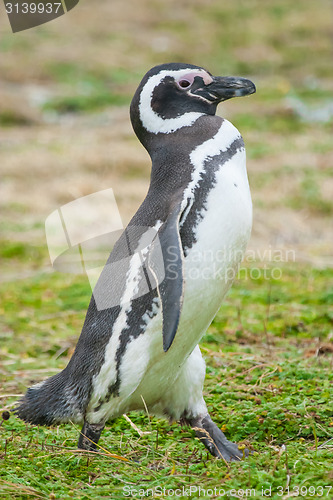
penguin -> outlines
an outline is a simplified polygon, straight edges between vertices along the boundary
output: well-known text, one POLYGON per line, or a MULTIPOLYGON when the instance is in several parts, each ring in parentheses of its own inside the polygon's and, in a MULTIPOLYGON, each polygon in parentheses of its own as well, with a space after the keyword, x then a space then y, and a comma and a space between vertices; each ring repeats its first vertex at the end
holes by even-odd
POLYGON ((94 289, 79 339, 71 359, 63 371, 29 388, 15 410, 18 417, 32 424, 51 425, 70 421, 83 424, 78 443, 79 450, 95 450, 102 431, 106 423, 130 411, 148 408, 149 413, 190 426, 212 455, 227 461, 239 460, 250 453, 230 441, 211 419, 203 395, 205 364, 198 344, 217 312, 234 278, 250 237, 252 222, 252 204, 247 174, 244 142, 238 130, 228 121, 216 115, 217 104, 230 98, 252 94, 256 91, 254 83, 241 77, 217 77, 201 67, 183 63, 169 63, 156 66, 147 72, 135 93, 130 106, 130 117, 135 134, 149 154, 152 162, 150 185, 145 199, 114 246, 94 289))

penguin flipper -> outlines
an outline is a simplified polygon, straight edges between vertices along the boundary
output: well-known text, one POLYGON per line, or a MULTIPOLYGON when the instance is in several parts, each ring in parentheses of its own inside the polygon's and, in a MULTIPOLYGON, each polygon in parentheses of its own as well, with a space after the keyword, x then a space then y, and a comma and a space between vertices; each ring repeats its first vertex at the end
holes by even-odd
POLYGON ((184 255, 179 230, 179 221, 181 213, 181 205, 179 202, 174 208, 158 232, 158 236, 155 240, 154 247, 149 260, 149 266, 156 279, 158 292, 161 300, 163 320, 163 348, 166 353, 173 342, 178 327, 183 300, 184 288, 184 255), (160 259, 155 257, 158 255, 157 246, 163 257, 162 265, 160 259), (162 275, 164 279, 157 279, 162 275))

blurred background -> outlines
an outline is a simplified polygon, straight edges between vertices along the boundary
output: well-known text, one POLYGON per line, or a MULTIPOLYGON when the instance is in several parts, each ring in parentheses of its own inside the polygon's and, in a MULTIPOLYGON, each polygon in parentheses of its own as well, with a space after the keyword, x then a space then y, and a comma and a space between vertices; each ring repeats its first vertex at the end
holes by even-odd
MULTIPOLYGON (((145 196, 150 176, 150 160, 132 131, 128 113, 130 100, 142 76, 151 67, 162 62, 181 61, 203 66, 216 75, 237 75, 250 78, 257 84, 257 94, 249 98, 235 99, 220 105, 218 113, 227 118, 241 131, 247 147, 248 169, 254 205, 254 226, 250 249, 263 253, 266 248, 290 248, 296 251, 296 260, 323 266, 329 265, 333 238, 333 175, 332 128, 333 106, 332 51, 332 14, 329 0, 293 2, 286 0, 236 0, 232 2, 217 0, 181 1, 141 0, 139 5, 133 0, 100 1, 80 2, 70 13, 39 27, 12 34, 3 4, 1 5, 0 72, 0 186, 2 257, 11 257, 3 262, 3 273, 18 274, 29 271, 29 245, 36 247, 45 245, 44 224, 46 218, 53 210, 74 199, 109 187, 113 188, 123 221, 127 223, 145 196), (26 255, 22 262, 15 262, 22 252, 26 255)), ((49 257, 43 252, 46 267, 49 257)))

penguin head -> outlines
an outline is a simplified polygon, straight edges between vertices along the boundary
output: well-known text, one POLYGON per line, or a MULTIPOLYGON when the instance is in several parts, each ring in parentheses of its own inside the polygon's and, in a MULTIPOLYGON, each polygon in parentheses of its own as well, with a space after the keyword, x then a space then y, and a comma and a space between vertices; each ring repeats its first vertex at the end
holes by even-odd
POLYGON ((144 145, 147 141, 147 136, 161 134, 170 134, 184 127, 189 127, 200 117, 204 115, 215 115, 217 106, 221 102, 233 97, 251 94, 256 91, 255 86, 250 80, 236 77, 214 77, 205 69, 194 65, 177 63, 170 63, 157 66, 148 71, 142 80, 132 100, 130 111, 133 128, 138 137, 144 145))

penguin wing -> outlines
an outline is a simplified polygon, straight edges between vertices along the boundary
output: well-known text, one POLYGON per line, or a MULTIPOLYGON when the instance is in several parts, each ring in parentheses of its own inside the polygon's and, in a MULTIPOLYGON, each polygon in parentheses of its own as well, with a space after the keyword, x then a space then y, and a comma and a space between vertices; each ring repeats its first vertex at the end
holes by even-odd
POLYGON ((181 205, 179 202, 172 210, 166 220, 161 226, 155 239, 152 250, 149 256, 148 266, 155 278, 157 288, 161 302, 163 319, 163 348, 166 353, 173 342, 178 327, 183 300, 184 288, 184 255, 179 230, 179 221, 181 213, 181 205))

